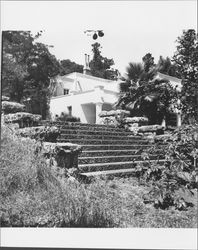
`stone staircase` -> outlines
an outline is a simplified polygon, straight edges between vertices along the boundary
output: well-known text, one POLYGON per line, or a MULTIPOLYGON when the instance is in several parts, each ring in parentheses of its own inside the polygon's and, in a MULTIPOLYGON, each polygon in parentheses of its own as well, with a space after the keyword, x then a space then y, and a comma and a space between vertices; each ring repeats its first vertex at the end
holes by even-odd
MULTIPOLYGON (((66 123, 61 126, 61 135, 58 139, 58 142, 68 142, 77 144, 81 145, 83 150, 78 159, 78 166, 81 171, 81 176, 86 177, 92 177, 102 175, 130 175, 134 174, 134 168, 135 164, 140 163, 144 163, 141 157, 140 152, 145 149, 151 146, 150 142, 146 139, 141 136, 135 136, 128 132, 123 129, 112 127, 114 126, 84 124, 80 123, 66 123)), ((152 155, 150 158, 152 162, 157 159, 162 162, 164 159, 158 159, 160 157, 156 155, 152 155)))

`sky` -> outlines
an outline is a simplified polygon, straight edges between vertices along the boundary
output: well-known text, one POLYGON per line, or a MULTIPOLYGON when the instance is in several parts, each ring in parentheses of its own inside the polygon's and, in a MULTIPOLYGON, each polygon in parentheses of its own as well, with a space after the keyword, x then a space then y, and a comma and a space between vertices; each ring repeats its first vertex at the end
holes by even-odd
POLYGON ((34 33, 40 30, 45 30, 40 41, 46 44, 55 46, 49 51, 59 59, 69 59, 80 64, 84 64, 84 54, 87 53, 91 55, 91 46, 95 41, 92 36, 88 36, 83 32, 88 29, 96 30, 100 29, 104 31, 104 37, 95 40, 100 43, 102 47, 102 55, 109 58, 113 58, 117 69, 123 74, 129 62, 141 62, 143 56, 147 53, 152 53, 157 63, 160 55, 164 57, 173 55, 176 49, 176 38, 181 35, 183 30, 188 29, 197 29, 197 0, 179 1, 151 1, 147 0, 145 1, 1 1, 1 30, 29 30, 34 33))

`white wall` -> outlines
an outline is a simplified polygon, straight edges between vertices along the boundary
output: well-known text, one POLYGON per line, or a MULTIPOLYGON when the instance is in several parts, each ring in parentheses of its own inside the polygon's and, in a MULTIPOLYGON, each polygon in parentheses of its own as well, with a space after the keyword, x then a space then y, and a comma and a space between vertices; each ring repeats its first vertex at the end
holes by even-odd
POLYGON ((76 73, 72 73, 65 76, 59 76, 57 79, 57 81, 62 83, 62 86, 64 86, 64 88, 72 89, 76 87, 73 86, 76 85, 78 90, 81 92, 89 90, 93 90, 95 86, 101 85, 99 86, 104 86, 105 89, 112 90, 118 92, 119 92, 119 86, 118 88, 119 83, 117 81, 113 81, 100 78, 87 75, 75 72, 76 73))
POLYGON ((95 124, 96 120, 96 108, 95 104, 82 104, 81 107, 84 114, 84 117, 86 121, 86 123, 95 124))
POLYGON ((103 103, 103 109, 110 109, 110 105, 113 105, 117 100, 117 93, 116 93, 112 91, 105 90, 101 87, 96 87, 94 90, 88 91, 81 93, 59 96, 51 98, 50 105, 50 110, 52 117, 52 118, 56 116, 54 115, 60 115, 62 111, 63 112, 67 112, 68 110, 67 106, 72 106, 72 115, 80 118, 81 122, 90 123, 95 123, 96 118, 95 115, 95 104, 98 103, 103 103))
POLYGON ((63 112, 68 112, 68 106, 72 106, 72 115, 80 118, 81 122, 86 123, 95 123, 97 119, 96 118, 96 109, 95 104, 99 103, 103 104, 103 110, 110 110, 113 104, 117 102, 118 96, 118 87, 119 83, 115 81, 112 81, 99 78, 78 73, 73 73, 66 76, 58 77, 57 80, 58 82, 56 92, 57 96, 52 97, 50 101, 50 111, 53 119, 55 115, 59 115, 63 112), (69 95, 63 95, 63 88, 67 88, 70 89, 69 95))

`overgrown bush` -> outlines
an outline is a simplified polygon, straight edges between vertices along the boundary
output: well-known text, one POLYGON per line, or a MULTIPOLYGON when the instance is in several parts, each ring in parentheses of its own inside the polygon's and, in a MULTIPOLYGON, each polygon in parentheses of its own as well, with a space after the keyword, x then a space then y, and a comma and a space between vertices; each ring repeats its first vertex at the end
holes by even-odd
POLYGON ((188 126, 180 128, 172 132, 171 136, 162 138, 152 147, 146 152, 142 154, 143 159, 148 162, 147 166, 140 165, 136 167, 137 174, 140 179, 150 184, 150 191, 145 199, 148 202, 152 202, 157 207, 165 209, 171 206, 173 206, 177 209, 181 210, 193 205, 187 201, 186 196, 186 192, 188 197, 194 194, 194 191, 197 187, 198 159, 198 126, 194 126, 188 126), (164 155, 164 161, 165 162, 161 163, 157 161, 153 163, 149 159, 150 154, 164 155))
POLYGON ((19 103, 15 102, 6 101, 2 101, 2 110, 4 113, 5 114, 20 112, 23 112, 25 110, 25 106, 19 103))
POLYGON ((71 122, 80 122, 80 118, 75 117, 66 113, 67 112, 61 112, 60 116, 56 115, 55 121, 71 122))

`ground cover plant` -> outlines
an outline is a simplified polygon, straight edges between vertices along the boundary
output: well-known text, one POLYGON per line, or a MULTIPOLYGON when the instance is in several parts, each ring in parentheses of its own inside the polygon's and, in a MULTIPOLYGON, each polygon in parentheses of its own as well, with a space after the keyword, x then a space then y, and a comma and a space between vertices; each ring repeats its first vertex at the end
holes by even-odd
POLYGON ((57 114, 55 120, 55 121, 70 122, 80 122, 80 118, 76 117, 73 116, 68 114, 69 113, 64 112, 60 112, 62 113, 58 116, 57 114))
POLYGON ((193 206, 185 210, 180 211, 173 206, 171 206, 166 209, 157 209, 150 203, 146 204, 144 198, 147 194, 149 190, 149 186, 140 184, 137 179, 131 178, 116 178, 110 179, 104 178, 96 179, 89 184, 82 183, 77 181, 72 182, 67 179, 58 177, 56 172, 47 165, 41 151, 36 150, 39 142, 17 136, 14 130, 8 126, 2 126, 1 145, 0 172, 0 197, 1 201, 0 208, 0 222, 2 227, 55 227, 154 227, 197 227, 197 213, 196 196, 191 197, 193 206))
POLYGON ((186 210, 193 205, 190 201, 190 197, 195 196, 196 198, 197 191, 196 191, 198 184, 197 180, 198 166, 198 125, 192 125, 190 126, 184 126, 175 130, 167 136, 159 138, 157 140, 153 147, 149 148, 147 151, 142 153, 143 159, 148 163, 147 166, 137 166, 136 170, 140 180, 150 186, 150 190, 145 198, 148 202, 153 203, 155 207, 165 209, 172 206, 179 210, 186 210), (148 159, 152 153, 165 156, 163 164, 157 161, 153 163, 148 159))

